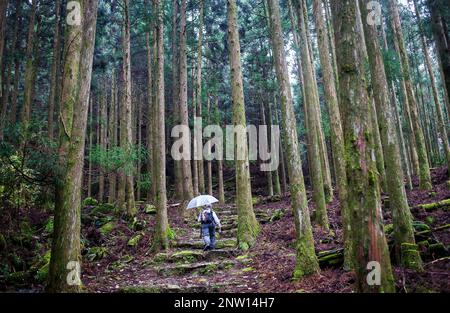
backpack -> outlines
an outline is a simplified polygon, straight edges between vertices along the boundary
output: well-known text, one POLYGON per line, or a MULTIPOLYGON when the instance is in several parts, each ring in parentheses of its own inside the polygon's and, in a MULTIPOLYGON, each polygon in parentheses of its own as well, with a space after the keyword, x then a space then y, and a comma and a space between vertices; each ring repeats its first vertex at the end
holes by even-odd
POLYGON ((204 224, 209 224, 214 223, 213 211, 211 209, 211 212, 204 211, 202 212, 202 216, 201 223, 204 224))

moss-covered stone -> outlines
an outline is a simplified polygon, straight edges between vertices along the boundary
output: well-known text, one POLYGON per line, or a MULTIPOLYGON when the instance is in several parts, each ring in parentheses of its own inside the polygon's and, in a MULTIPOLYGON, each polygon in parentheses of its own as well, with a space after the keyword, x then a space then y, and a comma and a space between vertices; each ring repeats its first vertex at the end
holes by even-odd
POLYGON ((116 226, 116 223, 113 221, 111 221, 101 226, 99 230, 102 235, 107 235, 113 231, 116 226))
POLYGON ((129 241, 127 243, 128 246, 133 247, 137 246, 139 242, 142 238, 142 234, 138 234, 129 239, 129 241))
POLYGON ((99 204, 97 200, 91 197, 88 197, 83 200, 83 205, 84 207, 89 206, 97 206, 99 204))
POLYGON ((157 210, 155 206, 151 204, 147 204, 144 208, 144 212, 147 214, 154 215, 157 213, 157 210))

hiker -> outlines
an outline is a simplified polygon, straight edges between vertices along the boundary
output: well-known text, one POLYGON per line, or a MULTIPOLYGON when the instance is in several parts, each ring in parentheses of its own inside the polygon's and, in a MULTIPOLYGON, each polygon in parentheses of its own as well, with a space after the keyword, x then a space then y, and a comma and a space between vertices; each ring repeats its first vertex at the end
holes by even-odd
POLYGON ((221 233, 221 224, 219 219, 216 214, 212 209, 212 205, 208 204, 204 206, 204 210, 199 214, 198 220, 201 224, 201 234, 203 238, 205 244, 204 251, 211 250, 215 249, 215 241, 216 243, 215 234, 215 230, 217 226, 221 233))

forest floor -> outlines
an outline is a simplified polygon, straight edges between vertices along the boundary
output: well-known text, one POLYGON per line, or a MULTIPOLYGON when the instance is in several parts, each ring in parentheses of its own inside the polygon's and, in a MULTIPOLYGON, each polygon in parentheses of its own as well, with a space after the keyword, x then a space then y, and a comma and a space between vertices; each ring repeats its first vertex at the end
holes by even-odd
MULTIPOLYGON (((254 208, 261 225, 261 231, 255 244, 250 250, 243 252, 235 249, 236 242, 237 216, 232 204, 214 208, 224 225, 217 244, 217 250, 204 252, 195 210, 188 212, 184 217, 179 214, 179 203, 169 203, 169 218, 173 232, 172 249, 163 253, 152 253, 150 243, 155 220, 154 208, 141 202, 139 213, 133 221, 128 221, 111 214, 112 207, 108 205, 98 205, 93 201, 83 209, 82 219, 83 227, 83 282, 88 292, 336 292, 353 292, 354 275, 342 268, 342 231, 339 202, 335 199, 328 207, 330 226, 334 234, 327 233, 314 226, 315 247, 321 266, 321 273, 293 282, 291 278, 295 262, 294 227, 288 196, 282 198, 254 197, 254 208)), ((407 193, 413 215, 417 241, 424 261, 424 271, 419 273, 396 266, 393 267, 398 292, 450 292, 450 262, 449 258, 450 228, 449 201, 434 208, 420 207, 424 204, 437 203, 450 198, 450 187, 449 176, 446 168, 432 170, 434 190, 425 192, 416 189, 407 193)), ((33 235, 15 234, 12 229, 0 229, 6 238, 6 249, 0 253, 3 267, 9 266, 9 274, 4 267, 0 273, 0 291, 42 292, 43 288, 42 282, 48 269, 49 245, 51 231, 50 214, 23 209, 17 213, 24 219, 29 218, 28 232, 33 235)), ((385 228, 389 240, 392 236, 391 216, 389 211, 387 198, 383 197, 385 228)), ((254 194, 261 194, 260 186, 264 181, 262 177, 254 177, 252 183, 254 194)), ((314 208, 310 201, 310 209, 314 215, 314 208)))

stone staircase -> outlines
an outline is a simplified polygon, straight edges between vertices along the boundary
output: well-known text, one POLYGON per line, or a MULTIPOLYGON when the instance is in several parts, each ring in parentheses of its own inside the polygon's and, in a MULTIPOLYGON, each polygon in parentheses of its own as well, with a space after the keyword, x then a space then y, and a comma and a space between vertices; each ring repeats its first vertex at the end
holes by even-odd
MULTIPOLYGON (((246 284, 245 280, 246 276, 238 273, 240 264, 244 265, 248 261, 246 257, 237 247, 237 213, 233 207, 214 209, 221 220, 222 226, 222 233, 216 232, 216 250, 208 251, 203 251, 204 244, 200 236, 199 224, 192 218, 187 219, 188 228, 185 234, 176 240, 170 251, 158 253, 146 265, 154 269, 158 277, 150 283, 146 282, 140 285, 121 287, 118 292, 133 293, 177 293, 181 292, 192 293, 215 292, 227 292, 228 288, 235 286, 242 287, 246 284), (236 275, 232 275, 233 270, 236 275)), ((255 212, 260 223, 268 222, 270 217, 266 212, 262 211, 255 212)))

